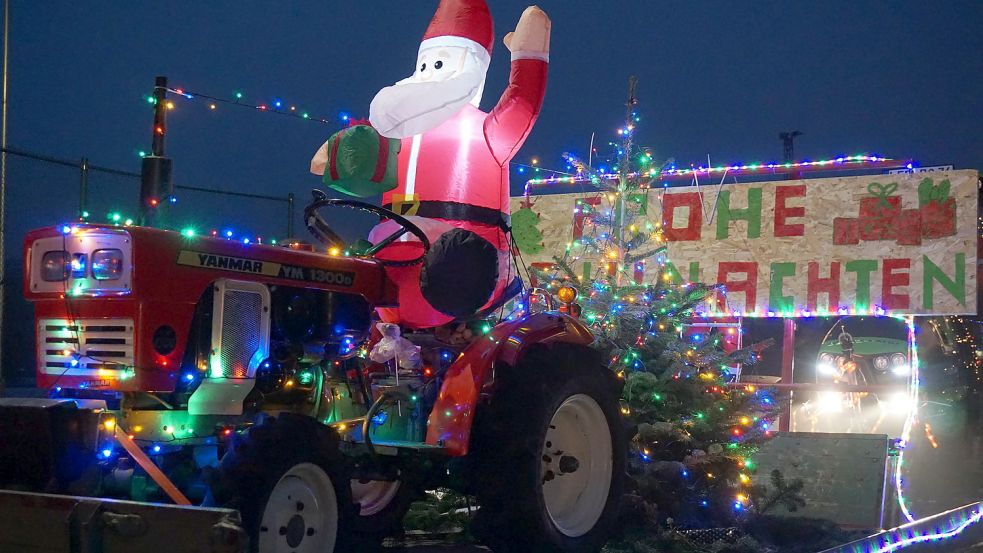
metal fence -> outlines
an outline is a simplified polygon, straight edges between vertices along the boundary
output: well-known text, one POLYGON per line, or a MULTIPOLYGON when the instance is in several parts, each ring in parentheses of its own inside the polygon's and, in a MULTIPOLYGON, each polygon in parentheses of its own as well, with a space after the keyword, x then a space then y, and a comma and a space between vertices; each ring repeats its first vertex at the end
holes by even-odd
MULTIPOLYGON (((89 158, 83 157, 76 161, 57 158, 41 154, 10 148, 0 148, 0 150, 8 155, 62 167, 69 167, 78 170, 78 202, 77 217, 86 217, 98 206, 92 204, 106 204, 107 192, 124 192, 123 197, 128 194, 133 195, 139 188, 141 173, 96 165, 89 162, 89 158), (128 188, 124 191, 108 190, 104 186, 90 193, 90 179, 99 175, 118 180, 128 188)), ((205 187, 175 184, 175 190, 196 193, 253 199, 286 204, 286 223, 284 228, 286 237, 293 236, 293 225, 295 213, 295 197, 292 192, 284 196, 276 196, 233 191, 205 187)), ((111 194, 107 196, 117 202, 121 195, 111 194)))

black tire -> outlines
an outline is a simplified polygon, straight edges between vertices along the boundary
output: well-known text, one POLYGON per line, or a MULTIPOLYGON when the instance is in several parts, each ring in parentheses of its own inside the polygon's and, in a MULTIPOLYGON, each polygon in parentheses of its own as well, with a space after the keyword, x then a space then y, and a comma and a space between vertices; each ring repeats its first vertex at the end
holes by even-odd
POLYGON ((234 438, 231 447, 222 458, 217 476, 212 483, 212 494, 217 504, 239 510, 243 525, 249 537, 249 552, 258 553, 259 533, 264 509, 273 489, 285 473, 299 464, 308 463, 316 465, 330 478, 338 504, 338 526, 335 553, 352 551, 353 540, 347 529, 349 522, 356 514, 356 507, 351 501, 350 472, 348 463, 339 449, 339 438, 336 431, 307 416, 285 413, 269 418, 234 438))
POLYGON ((476 473, 472 476, 479 505, 474 526, 476 536, 497 552, 584 553, 599 551, 614 530, 626 479, 627 441, 624 422, 620 413, 621 382, 601 364, 598 354, 590 348, 565 344, 535 345, 515 367, 496 367, 496 383, 491 401, 479 409, 472 439, 471 453, 476 473), (574 538, 560 530, 547 509, 543 488, 548 469, 544 467, 547 433, 556 410, 569 399, 581 395, 590 396, 601 410, 611 437, 612 457, 610 486, 599 518, 589 530, 574 538))

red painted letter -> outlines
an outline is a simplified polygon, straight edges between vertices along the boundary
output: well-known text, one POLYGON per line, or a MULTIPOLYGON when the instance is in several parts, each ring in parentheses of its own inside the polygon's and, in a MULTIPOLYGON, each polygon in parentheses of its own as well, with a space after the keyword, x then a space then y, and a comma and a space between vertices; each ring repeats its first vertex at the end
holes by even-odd
MULTIPOLYGON (((737 292, 743 292, 745 296, 744 313, 750 314, 756 310, 756 294, 758 274, 757 262, 719 262, 717 283, 725 285, 727 295, 737 292), (742 273, 746 275, 744 280, 728 280, 731 273, 742 273)), ((729 311, 729 308, 721 297, 718 303, 720 309, 725 312, 729 311)))
POLYGON ((788 198, 799 197, 805 197, 806 193, 806 189, 805 185, 793 185, 791 186, 780 186, 776 188, 774 215, 774 237, 804 236, 804 225, 800 223, 790 224, 786 223, 787 218, 794 217, 805 217, 805 207, 786 207, 786 201, 788 198))
POLYGON ((905 258, 901 259, 884 259, 882 267, 882 307, 887 310, 896 309, 907 309, 909 306, 909 296, 906 292, 897 294, 893 293, 893 288, 897 286, 908 286, 910 274, 906 271, 910 268, 910 259, 905 258), (894 272, 903 268, 906 272, 894 272))
POLYGON ((840 262, 831 262, 830 267, 830 276, 827 278, 819 278, 819 262, 809 262, 807 274, 807 307, 811 310, 816 310, 817 306, 817 297, 819 293, 826 293, 828 298, 827 308, 831 311, 838 309, 840 297, 840 262))
POLYGON ((663 199, 662 224, 664 235, 667 241, 687 241, 700 240, 703 220, 701 199, 699 193, 693 192, 686 193, 665 193, 663 199), (673 228, 675 210, 681 207, 689 207, 687 226, 683 228, 673 228))

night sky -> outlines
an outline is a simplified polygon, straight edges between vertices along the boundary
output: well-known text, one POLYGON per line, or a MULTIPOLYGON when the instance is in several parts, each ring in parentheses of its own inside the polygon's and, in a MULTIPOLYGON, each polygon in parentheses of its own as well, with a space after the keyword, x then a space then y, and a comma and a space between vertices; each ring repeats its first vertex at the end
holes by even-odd
MULTIPOLYGON (((796 129, 805 133, 796 142, 796 157, 814 159, 865 152, 963 168, 983 168, 983 32, 983 2, 624 1, 542 0, 540 4, 553 19, 550 80, 542 116, 516 161, 539 157, 543 166, 563 169, 562 151, 586 152, 592 131, 603 141, 612 140, 623 114, 628 75, 638 74, 639 141, 662 159, 673 157, 681 166, 698 163, 764 162, 781 159, 780 131, 796 129)), ((317 147, 341 126, 340 113, 364 117, 375 91, 412 73, 418 45, 437 0, 373 0, 358 2, 100 2, 11 0, 9 143, 14 148, 139 172, 139 150, 149 150, 153 108, 146 102, 156 75, 168 75, 171 86, 227 98, 241 90, 244 101, 271 104, 275 99, 338 122, 326 125, 221 105, 212 112, 206 103, 175 99, 176 108, 169 113, 168 155, 174 159, 176 183, 282 196, 292 191, 303 201, 319 180, 308 173, 309 160, 317 147)), ((67 221, 77 211, 78 170, 10 158, 7 243, 8 297, 15 301, 19 294, 20 242, 27 228, 67 221)), ((282 238, 286 210, 282 204, 181 194, 176 216, 205 230, 219 228, 282 238)), ((500 37, 513 29, 526 1, 490 0, 498 37, 482 107, 489 110, 505 86, 509 59, 500 37)), ((93 174, 90 210, 97 221, 114 209, 135 216, 136 183, 123 178, 93 174)), ((521 189, 521 177, 513 171, 513 192, 521 189)))

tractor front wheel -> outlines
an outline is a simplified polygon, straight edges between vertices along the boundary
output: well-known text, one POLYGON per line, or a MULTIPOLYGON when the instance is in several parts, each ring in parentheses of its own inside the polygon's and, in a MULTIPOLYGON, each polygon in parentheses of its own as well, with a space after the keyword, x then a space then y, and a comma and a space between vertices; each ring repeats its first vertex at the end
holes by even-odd
POLYGON ((212 486, 213 495, 218 504, 238 509, 250 540, 250 551, 254 553, 339 553, 351 550, 351 540, 346 527, 355 516, 355 506, 351 499, 350 474, 348 463, 339 450, 339 438, 335 431, 308 417, 284 413, 252 427, 234 439, 220 466, 219 473, 212 486))
POLYGON ((600 363, 592 349, 563 344, 533 348, 516 367, 506 367, 496 373, 495 393, 476 423, 473 447, 478 473, 474 475, 480 507, 475 525, 476 534, 496 551, 521 552, 582 553, 599 551, 613 530, 625 481, 627 441, 619 403, 620 384, 600 363))

